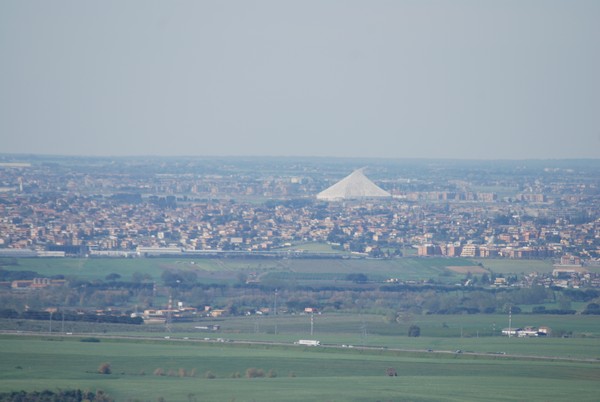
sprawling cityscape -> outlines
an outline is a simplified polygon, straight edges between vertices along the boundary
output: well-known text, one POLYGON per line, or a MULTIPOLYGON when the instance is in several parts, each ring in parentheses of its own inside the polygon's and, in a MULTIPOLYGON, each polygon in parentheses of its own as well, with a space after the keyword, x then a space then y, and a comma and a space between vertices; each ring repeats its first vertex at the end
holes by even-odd
POLYGON ((0 164, 0 253, 17 255, 70 256, 122 256, 209 252, 241 252, 246 253, 304 251, 303 244, 328 244, 335 250, 351 252, 354 256, 389 258, 405 255, 525 259, 559 259, 567 255, 575 264, 596 264, 600 257, 600 166, 597 160, 571 161, 409 161, 375 160, 252 158, 85 158, 27 157, 4 155, 0 164), (328 200, 316 195, 363 165, 367 176, 390 196, 386 197, 340 197, 336 200, 328 200))

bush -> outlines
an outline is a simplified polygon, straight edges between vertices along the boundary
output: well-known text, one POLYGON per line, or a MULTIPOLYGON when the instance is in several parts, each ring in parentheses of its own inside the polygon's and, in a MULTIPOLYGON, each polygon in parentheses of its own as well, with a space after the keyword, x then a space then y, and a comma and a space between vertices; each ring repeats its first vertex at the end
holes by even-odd
POLYGON ((255 378, 264 377, 265 375, 264 370, 262 369, 252 368, 248 368, 246 371, 246 377, 249 378, 255 378))
POLYGON ((102 363, 98 368, 98 373, 106 375, 111 374, 111 367, 110 363, 102 363))
POLYGON ((565 329, 557 329, 552 332, 553 337, 566 338, 570 338, 573 336, 573 332, 565 329))
POLYGON ((101 402, 114 402, 114 399, 107 394, 102 390, 97 390, 96 393, 94 401, 101 402))
POLYGON ((157 376, 164 376, 164 370, 161 368, 156 368, 154 371, 154 375, 157 376))
POLYGON ((209 370, 206 372, 204 377, 207 379, 215 379, 216 377, 216 375, 211 371, 209 370))
POLYGON ((277 372, 272 369, 270 369, 267 374, 267 378, 276 378, 277 376, 277 372))
POLYGON ((346 276, 346 280, 351 281, 358 284, 363 284, 367 282, 368 280, 368 276, 362 273, 352 273, 354 274, 349 274, 346 276))

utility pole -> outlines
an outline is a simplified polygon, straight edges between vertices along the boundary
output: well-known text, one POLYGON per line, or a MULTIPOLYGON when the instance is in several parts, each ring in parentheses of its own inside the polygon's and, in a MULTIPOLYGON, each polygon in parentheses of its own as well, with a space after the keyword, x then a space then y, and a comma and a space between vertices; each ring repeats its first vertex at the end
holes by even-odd
POLYGON ((275 289, 274 300, 274 312, 275 328, 274 332, 276 336, 278 332, 277 321, 277 299, 278 291, 279 290, 275 289))
POLYGON ((509 307, 509 328, 508 335, 509 339, 511 337, 512 329, 512 307, 509 307))
POLYGON ((366 342, 366 339, 368 335, 367 329, 367 325, 364 319, 365 318, 362 318, 361 327, 360 325, 361 333, 361 338, 363 346, 366 342))
POLYGON ((172 294, 170 294, 169 297, 167 311, 167 316, 165 322, 165 328, 170 334, 172 331, 172 325, 171 327, 172 322, 172 318, 171 313, 173 300, 172 298, 172 294))

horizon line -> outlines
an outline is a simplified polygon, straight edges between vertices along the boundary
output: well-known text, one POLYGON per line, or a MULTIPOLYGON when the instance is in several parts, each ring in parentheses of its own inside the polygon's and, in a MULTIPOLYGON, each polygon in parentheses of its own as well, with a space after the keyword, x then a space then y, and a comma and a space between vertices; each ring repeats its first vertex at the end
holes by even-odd
POLYGON ((190 154, 165 155, 155 154, 139 154, 117 155, 101 154, 103 155, 85 154, 33 153, 28 152, 0 152, 0 157, 44 157, 67 158, 89 158, 112 159, 135 158, 163 158, 167 159, 174 158, 204 158, 208 159, 223 158, 229 159, 236 158, 246 158, 257 159, 261 158, 276 159, 284 158, 297 159, 326 159, 349 160, 401 160, 424 161, 434 160, 447 161, 541 161, 600 160, 600 157, 549 157, 511 158, 505 157, 495 158, 435 157, 415 156, 411 157, 403 156, 394 157, 388 156, 343 156, 321 155, 258 155, 254 154, 250 155, 222 154, 215 155, 205 154, 194 155, 190 154))

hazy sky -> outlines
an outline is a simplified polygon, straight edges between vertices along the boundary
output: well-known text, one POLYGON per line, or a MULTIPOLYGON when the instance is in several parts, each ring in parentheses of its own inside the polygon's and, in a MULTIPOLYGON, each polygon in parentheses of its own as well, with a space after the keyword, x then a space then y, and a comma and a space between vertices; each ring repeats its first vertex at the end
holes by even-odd
POLYGON ((25 153, 103 155, 237 155, 471 158, 600 158, 600 1, 509 0, 369 1, 334 0, 212 1, 37 1, 1 0, 0 5, 0 153, 25 153))

